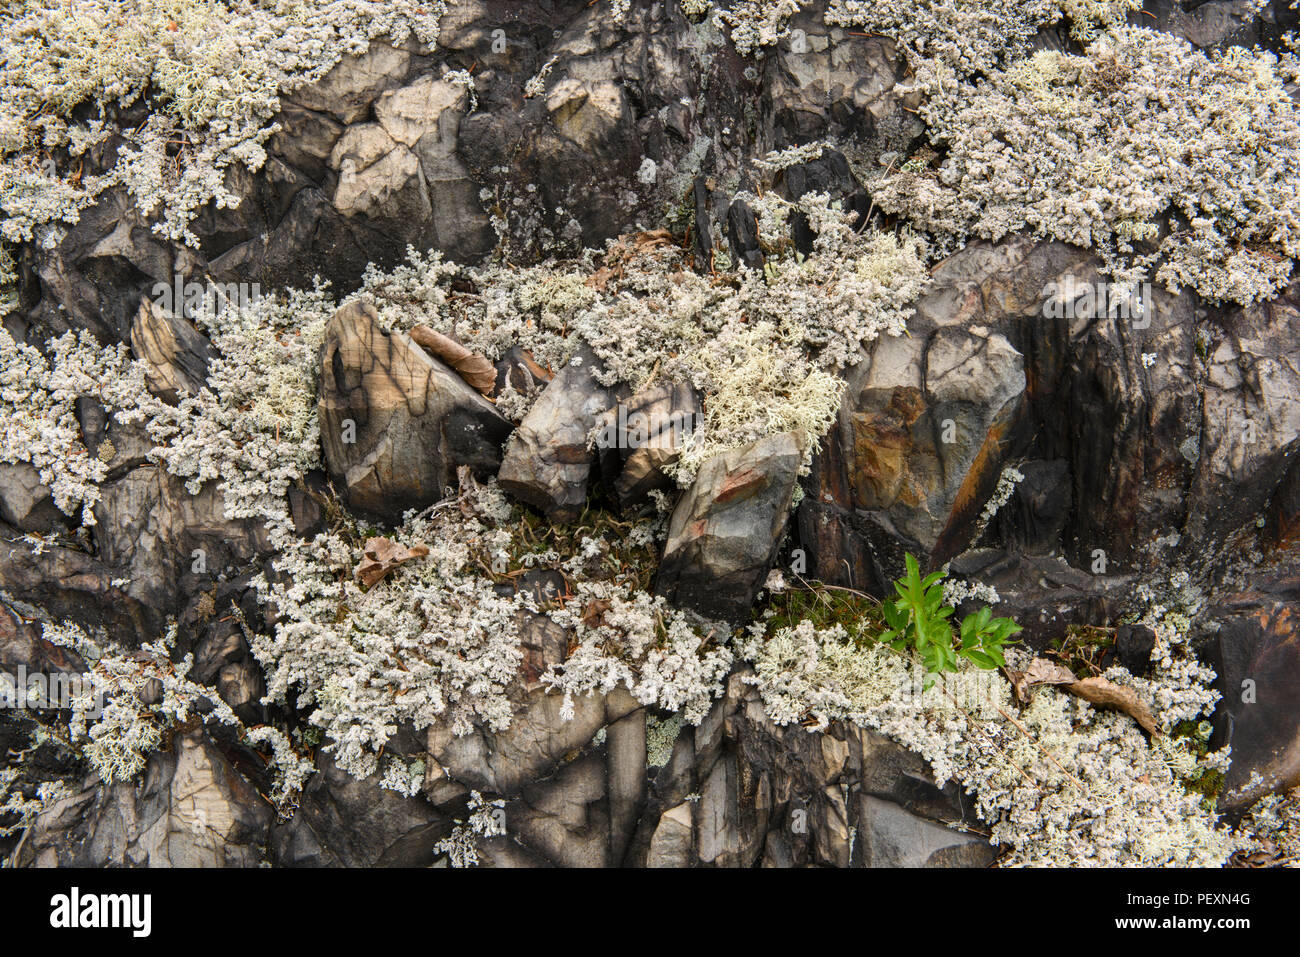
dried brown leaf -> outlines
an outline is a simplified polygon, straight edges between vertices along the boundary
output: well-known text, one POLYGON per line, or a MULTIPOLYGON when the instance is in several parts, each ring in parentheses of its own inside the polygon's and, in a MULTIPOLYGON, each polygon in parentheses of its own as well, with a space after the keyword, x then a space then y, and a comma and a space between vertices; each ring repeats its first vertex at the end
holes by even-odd
POLYGON ((1055 662, 1042 658, 1034 658, 1024 670, 1007 669, 1007 674, 1016 698, 1022 703, 1026 702, 1033 687, 1043 685, 1063 685, 1075 682, 1077 677, 1067 668, 1055 662))
POLYGON ((1098 677, 1090 677, 1063 686, 1068 691, 1098 706, 1117 710, 1129 715, 1149 734, 1153 736, 1159 734, 1159 728, 1150 710, 1134 690, 1117 685, 1104 678, 1098 677))
POLYGON ((372 537, 365 542, 363 549, 363 557, 354 571, 354 576, 365 588, 370 588, 402 564, 412 559, 425 556, 430 550, 422 544, 407 548, 385 537, 372 537))
POLYGON ((473 388, 484 395, 491 395, 495 388, 497 370, 491 362, 452 339, 426 326, 418 325, 410 330, 410 337, 414 342, 451 367, 473 388))

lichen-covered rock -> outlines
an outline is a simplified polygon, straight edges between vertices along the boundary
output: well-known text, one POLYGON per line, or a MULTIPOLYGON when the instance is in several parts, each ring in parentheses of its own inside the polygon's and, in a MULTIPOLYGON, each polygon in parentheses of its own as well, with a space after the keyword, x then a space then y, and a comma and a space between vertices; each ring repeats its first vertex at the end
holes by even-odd
POLYGON ((785 528, 798 473, 809 440, 801 433, 782 433, 716 456, 702 465, 691 487, 684 492, 673 512, 655 589, 672 603, 716 619, 741 622, 748 614, 752 601, 770 569, 785 528))
POLYGON ((322 445, 330 476, 354 510, 388 521, 397 521, 407 509, 423 507, 441 498, 461 465, 469 466, 480 477, 493 473, 501 462, 501 445, 510 431, 510 424, 484 399, 451 370, 416 346, 405 334, 382 329, 372 306, 356 301, 340 309, 329 324, 321 351, 321 380, 319 398, 322 445))
POLYGON ((76 651, 54 644, 41 636, 39 627, 32 623, 25 622, 9 605, 0 602, 0 671, 8 675, 16 675, 19 668, 25 668, 29 674, 40 673, 57 673, 69 674, 86 671, 86 664, 76 651))

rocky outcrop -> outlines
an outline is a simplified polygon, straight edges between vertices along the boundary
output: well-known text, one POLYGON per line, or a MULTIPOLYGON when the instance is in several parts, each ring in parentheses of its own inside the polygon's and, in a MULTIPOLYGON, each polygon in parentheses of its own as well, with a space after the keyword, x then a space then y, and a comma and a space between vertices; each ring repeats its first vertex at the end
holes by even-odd
MULTIPOLYGON (((753 162, 774 149, 826 140, 848 144, 780 170, 771 187, 789 200, 824 192, 866 221, 887 225, 856 174, 896 166, 924 131, 905 58, 887 37, 826 27, 817 4, 793 13, 790 35, 755 59, 735 55, 710 17, 694 19, 676 3, 637 3, 617 22, 606 4, 494 4, 466 1, 448 10, 436 48, 380 41, 282 98, 262 167, 225 172, 232 200, 198 212, 193 246, 162 236, 123 185, 106 187, 79 216, 18 247, 18 299, 5 328, 37 347, 68 330, 131 346, 152 392, 173 404, 205 387, 212 347, 187 318, 150 300, 155 286, 198 276, 275 291, 323 277, 342 296, 355 289, 367 264, 390 268, 413 246, 456 262, 479 261, 497 247, 505 264, 529 264, 668 220, 703 273, 763 268, 753 162)), ((1259 550, 1283 569, 1216 596, 1200 646, 1221 676, 1215 742, 1234 749, 1221 806, 1235 813, 1263 791, 1300 784, 1293 544, 1300 539, 1300 280, 1271 302, 1221 309, 1186 291, 1141 290, 1142 313, 1115 315, 1076 292, 1110 283, 1094 253, 1022 234, 968 245, 938 265, 904 337, 875 340, 849 372, 844 404, 806 479, 790 544, 812 578, 884 595, 908 552, 995 589, 1037 647, 1077 625, 1113 626, 1111 661, 1148 672, 1155 633, 1124 621, 1137 589, 1187 565, 1209 589, 1238 571, 1233 558, 1259 550), (1013 489, 998 484, 1008 466, 1023 476, 1013 489)), ((880 736, 836 725, 821 734, 773 726, 740 672, 700 727, 680 729, 664 764, 646 753, 670 721, 622 691, 564 702, 541 679, 565 660, 572 635, 542 613, 520 612, 522 667, 508 731, 400 728, 384 757, 425 764, 423 791, 412 798, 341 772, 325 752, 290 818, 273 823, 265 772, 241 746, 184 725, 133 784, 105 785, 76 773, 72 796, 49 809, 20 843, 17 864, 427 866, 464 814, 471 790, 504 802, 505 835, 475 840, 488 865, 693 866, 983 866, 994 856, 960 791, 935 788, 921 759, 880 736)), ((559 522, 573 521, 589 501, 595 468, 615 505, 636 513, 655 489, 676 493, 664 472, 681 449, 672 416, 700 414, 701 398, 682 383, 624 396, 598 383, 590 353, 552 375, 517 344, 498 359, 495 387, 540 396, 503 449, 513 425, 449 366, 357 301, 333 318, 321 355, 320 422, 328 479, 358 514, 388 522, 438 499, 463 465, 559 522)), ((87 451, 107 466, 93 527, 75 532, 30 464, 0 463, 0 669, 83 670, 85 661, 40 636, 40 621, 66 619, 135 646, 178 621, 177 655, 249 725, 270 720, 263 677, 244 633, 268 625, 250 582, 269 552, 260 523, 227 520, 219 488, 193 495, 150 458, 150 437, 83 396, 75 408, 87 451)), ((676 504, 656 589, 676 604, 714 619, 742 622, 781 546, 804 444, 787 434, 708 461, 676 504)), ((1298 15, 1283 2, 1151 0, 1140 16, 1206 50, 1279 43, 1298 15)), ((294 531, 309 536, 326 523, 325 474, 289 491, 294 531)), ((58 172, 70 183, 103 174, 123 146, 111 135, 58 172)), ((553 571, 519 579, 543 604, 571 583, 553 571)), ((807 255, 816 238, 807 215, 789 218, 793 247, 807 255)), ((26 738, 0 719, 0 753, 23 748, 26 738)), ((1042 30, 1034 45, 1060 48, 1065 25, 1042 30)), ((113 115, 126 127, 146 120, 139 103, 113 115)))
POLYGON ((481 478, 493 473, 501 462, 501 445, 510 431, 510 424, 480 395, 451 370, 419 348, 405 334, 382 329, 372 306, 356 301, 340 309, 329 324, 321 351, 321 377, 319 399, 322 445, 330 477, 354 510, 387 521, 398 522, 405 510, 424 507, 441 498, 461 465, 468 466, 481 478))
MULTIPOLYGON (((1122 290, 1109 283, 1089 253, 1019 236, 994 244, 974 244, 934 268, 934 283, 919 303, 907 339, 878 339, 850 375, 844 407, 819 456, 799 518, 801 543, 817 578, 883 593, 897 574, 902 551, 913 551, 935 567, 977 544, 1040 553, 1056 551, 1075 567, 1089 570, 1101 555, 1108 574, 1130 574, 1138 564, 1172 560, 1209 561, 1207 546, 1249 531, 1265 511, 1286 511, 1284 486, 1297 458, 1296 372, 1282 354, 1296 327, 1294 286, 1272 303, 1215 313, 1188 291, 1175 296, 1158 287, 1136 287, 1129 311, 1114 305, 1122 290), (1016 465, 1027 486, 990 505, 1004 466, 1016 465)), ((1273 519, 1279 530, 1290 520, 1288 511, 1273 519)))
POLYGON ((201 731, 175 736, 172 749, 152 754, 137 786, 129 781, 101 787, 97 777, 90 777, 68 797, 55 803, 40 816, 15 854, 18 866, 107 867, 254 867, 264 860, 264 845, 273 810, 201 731))
POLYGON ((671 517, 666 545, 655 583, 656 591, 678 606, 692 609, 711 619, 739 622, 747 618, 754 598, 771 567, 786 524, 795 485, 808 440, 802 433, 785 433, 763 439, 709 459, 700 468, 692 486, 683 493, 671 517))

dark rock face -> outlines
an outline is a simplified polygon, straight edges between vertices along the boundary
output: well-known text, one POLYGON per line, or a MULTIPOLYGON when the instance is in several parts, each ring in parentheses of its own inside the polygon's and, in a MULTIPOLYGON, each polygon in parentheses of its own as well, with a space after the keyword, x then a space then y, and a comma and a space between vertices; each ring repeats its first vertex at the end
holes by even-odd
POLYGON ((802 433, 787 433, 766 438, 710 459, 701 466, 695 480, 674 509, 655 588, 672 603, 695 610, 706 617, 736 622, 747 619, 751 604, 771 566, 784 529, 807 439, 802 433))
POLYGON ((1232 746, 1232 759, 1220 803, 1226 810, 1242 809, 1263 794, 1300 785, 1300 579, 1293 575, 1262 580, 1253 590, 1231 597, 1209 613, 1218 623, 1215 662, 1218 678, 1217 687, 1221 694, 1219 740, 1232 746))
POLYGON ((461 464, 486 478, 501 462, 501 446, 511 426, 493 407, 451 370, 418 347, 404 334, 382 330, 372 307, 356 302, 340 309, 329 324, 322 347, 319 404, 323 452, 332 481, 345 492, 349 505, 358 512, 396 523, 407 509, 424 507, 441 498, 461 464))

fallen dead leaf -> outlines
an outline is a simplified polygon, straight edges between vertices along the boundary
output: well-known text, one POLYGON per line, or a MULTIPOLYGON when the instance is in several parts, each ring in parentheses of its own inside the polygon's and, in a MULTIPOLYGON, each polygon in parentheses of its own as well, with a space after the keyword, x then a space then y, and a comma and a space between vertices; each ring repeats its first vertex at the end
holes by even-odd
POLYGON ((1021 703, 1027 702, 1030 690, 1035 686, 1048 685, 1067 685, 1075 682, 1077 678, 1070 670, 1059 664, 1044 658, 1034 658, 1024 670, 1007 669, 1007 674, 1016 698, 1021 703))
POLYGON ((1099 677, 1079 679, 1066 667, 1044 658, 1034 658, 1024 670, 1006 669, 1016 699, 1022 704, 1027 701, 1033 687, 1045 685, 1055 685, 1100 707, 1113 709, 1129 715, 1150 735, 1160 734, 1158 726, 1150 710, 1135 691, 1099 677))
POLYGON ((582 620, 587 627, 592 628, 598 627, 604 623, 604 616, 611 606, 610 600, 602 599, 592 599, 583 610, 582 620))
POLYGON ((422 544, 407 548, 385 537, 372 537, 365 542, 363 549, 363 557, 354 571, 354 576, 363 587, 370 588, 402 564, 415 558, 427 556, 430 550, 422 544))
POLYGON ((1098 706, 1117 710, 1129 715, 1150 735, 1154 736, 1160 734, 1158 726, 1151 712, 1135 691, 1115 684, 1104 678, 1090 677, 1064 686, 1067 691, 1098 706))
POLYGON ((491 395, 495 388, 496 380, 496 368, 491 362, 452 339, 426 326, 418 325, 410 330, 410 337, 414 342, 451 367, 473 388, 485 396, 491 395))

